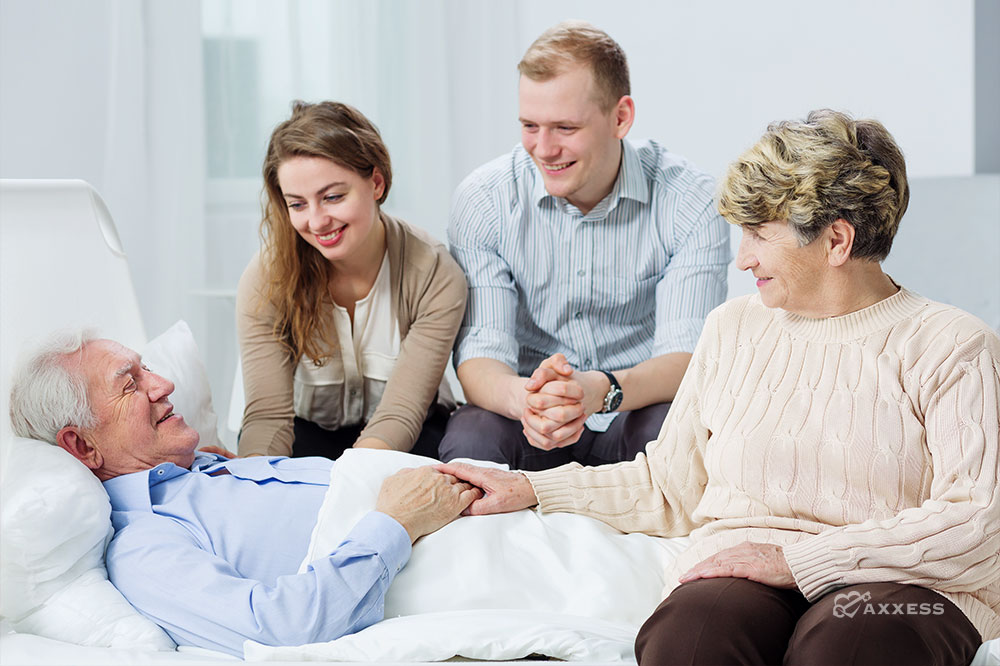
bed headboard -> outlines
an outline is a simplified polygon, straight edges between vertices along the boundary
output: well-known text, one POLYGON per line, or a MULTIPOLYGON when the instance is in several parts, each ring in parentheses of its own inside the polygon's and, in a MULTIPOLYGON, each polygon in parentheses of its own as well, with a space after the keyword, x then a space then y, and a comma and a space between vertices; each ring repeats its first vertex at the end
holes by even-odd
POLYGON ((9 419, 9 392, 11 373, 21 353, 54 330, 76 326, 95 326, 102 334, 139 349, 147 339, 128 265, 114 223, 104 202, 90 185, 80 180, 0 180, 0 444, 5 449, 11 434, 9 419))

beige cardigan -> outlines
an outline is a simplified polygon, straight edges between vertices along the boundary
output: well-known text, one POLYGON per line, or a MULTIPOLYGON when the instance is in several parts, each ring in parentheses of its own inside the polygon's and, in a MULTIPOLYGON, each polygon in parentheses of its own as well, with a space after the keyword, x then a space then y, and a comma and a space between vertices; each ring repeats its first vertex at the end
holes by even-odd
POLYGON ((678 576, 708 556, 746 540, 780 544, 801 592, 809 601, 845 585, 892 581, 929 587, 952 600, 987 640, 1000 636, 1000 340, 983 322, 951 306, 934 303, 904 289, 886 300, 853 314, 824 320, 807 319, 764 307, 756 295, 730 301, 710 314, 696 351, 658 438, 633 462, 589 468, 573 464, 547 471, 527 473, 544 511, 570 511, 593 516, 623 531, 668 536, 691 534, 692 545, 667 572, 667 595, 677 584, 678 576))
MULTIPOLYGON (((383 213, 392 289, 392 304, 399 325, 401 342, 400 352, 380 403, 360 436, 378 438, 397 450, 408 451, 416 441, 435 395, 440 403, 454 409, 454 401, 443 375, 465 309, 467 286, 463 272, 443 245, 424 232, 383 213)), ((260 304, 265 275, 259 253, 249 264, 240 280, 237 295, 237 331, 240 347, 246 402, 239 446, 240 454, 291 455, 293 441, 293 379, 295 370, 284 348, 273 336, 274 308, 270 303, 260 304)), ((332 316, 334 303, 328 296, 321 305, 324 316, 332 316)))

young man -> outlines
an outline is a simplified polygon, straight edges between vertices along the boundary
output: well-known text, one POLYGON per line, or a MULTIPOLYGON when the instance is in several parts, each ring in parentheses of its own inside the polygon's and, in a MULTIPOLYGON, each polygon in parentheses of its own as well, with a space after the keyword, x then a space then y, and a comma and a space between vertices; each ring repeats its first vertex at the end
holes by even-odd
POLYGON ((469 403, 453 415, 440 449, 442 460, 467 457, 505 462, 518 469, 548 469, 574 460, 588 466, 632 459, 657 433, 687 365, 707 313, 725 299, 729 231, 713 206, 713 181, 654 142, 631 143, 625 140, 635 117, 626 58, 620 46, 605 33, 583 22, 564 22, 548 30, 533 43, 518 66, 522 146, 472 172, 456 191, 449 231, 450 250, 467 274, 470 288, 467 312, 454 349, 457 374, 469 403))

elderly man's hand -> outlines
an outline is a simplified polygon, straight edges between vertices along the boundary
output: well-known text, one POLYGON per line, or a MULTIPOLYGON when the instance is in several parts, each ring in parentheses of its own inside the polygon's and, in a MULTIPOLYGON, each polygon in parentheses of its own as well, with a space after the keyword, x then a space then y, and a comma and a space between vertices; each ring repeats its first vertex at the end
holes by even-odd
POLYGON ((402 470, 385 479, 376 502, 376 509, 388 515, 401 524, 408 533, 412 543, 422 536, 436 531, 456 518, 474 501, 483 496, 481 490, 448 474, 444 474, 428 466, 402 470))
POLYGON ((537 501, 533 488, 525 475, 519 472, 511 472, 503 470, 460 463, 449 463, 434 466, 437 470, 456 477, 482 489, 483 495, 469 506, 463 513, 467 515, 482 515, 511 512, 535 506, 537 501))
POLYGON ((780 546, 769 544, 750 542, 746 542, 721 551, 697 564, 679 578, 679 582, 683 583, 702 578, 728 577, 748 579, 777 588, 786 589, 795 589, 797 585, 780 546))

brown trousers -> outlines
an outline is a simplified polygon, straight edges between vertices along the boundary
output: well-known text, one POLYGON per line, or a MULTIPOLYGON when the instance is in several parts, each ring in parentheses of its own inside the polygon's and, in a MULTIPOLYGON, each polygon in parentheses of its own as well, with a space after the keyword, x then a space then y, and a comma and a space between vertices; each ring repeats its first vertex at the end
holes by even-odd
POLYGON ((982 640, 976 628, 951 601, 932 591, 918 586, 887 583, 856 585, 840 589, 810 603, 796 590, 782 590, 744 579, 718 578, 691 581, 676 588, 641 627, 636 640, 636 656, 640 666, 770 664, 821 666, 828 665, 929 665, 968 666, 982 640))

